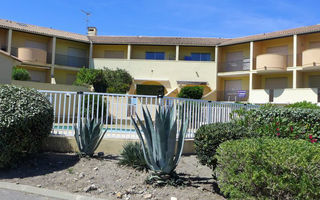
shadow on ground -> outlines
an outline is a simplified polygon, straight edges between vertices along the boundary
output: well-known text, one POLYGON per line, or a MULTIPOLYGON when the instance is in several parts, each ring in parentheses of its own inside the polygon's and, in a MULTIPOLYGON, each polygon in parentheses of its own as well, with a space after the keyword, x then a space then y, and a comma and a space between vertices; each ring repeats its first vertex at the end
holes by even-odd
POLYGON ((47 174, 66 169, 70 167, 75 165, 79 160, 79 156, 75 154, 48 153, 40 153, 35 155, 27 157, 20 163, 19 163, 17 167, 9 169, 0 169, 0 179, 21 178, 31 177, 36 176, 43 175, 47 174))

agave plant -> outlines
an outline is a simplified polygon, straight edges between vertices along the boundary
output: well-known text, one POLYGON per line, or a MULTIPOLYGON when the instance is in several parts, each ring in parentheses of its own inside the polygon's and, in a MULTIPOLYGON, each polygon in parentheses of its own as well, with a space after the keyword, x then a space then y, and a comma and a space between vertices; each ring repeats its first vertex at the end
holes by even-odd
POLYGON ((102 128, 103 124, 100 123, 99 120, 92 119, 90 120, 85 120, 80 122, 79 129, 76 125, 74 126, 75 132, 75 137, 79 150, 82 155, 87 155, 91 157, 93 156, 95 150, 96 150, 104 136, 107 130, 103 131, 102 128))
POLYGON ((137 115, 137 122, 131 117, 135 128, 141 142, 145 160, 149 168, 154 172, 153 175, 168 176, 172 175, 180 159, 183 150, 184 142, 187 126, 187 120, 182 123, 179 132, 178 139, 178 143, 176 146, 177 136, 177 132, 178 128, 177 123, 177 119, 174 114, 174 110, 170 107, 166 109, 159 106, 156 112, 155 118, 155 122, 153 122, 148 108, 146 112, 143 108, 144 123, 137 115), (142 133, 138 126, 138 122, 141 125, 142 133), (143 138, 142 131, 144 135, 143 138))

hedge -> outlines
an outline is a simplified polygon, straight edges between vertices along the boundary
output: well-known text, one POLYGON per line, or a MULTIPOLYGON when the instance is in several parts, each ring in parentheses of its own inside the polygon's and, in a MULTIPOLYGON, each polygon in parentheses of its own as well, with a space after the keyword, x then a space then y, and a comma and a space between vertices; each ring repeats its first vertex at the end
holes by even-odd
POLYGON ((320 165, 320 148, 318 144, 311 144, 307 141, 276 138, 260 138, 256 139, 248 139, 223 142, 218 149, 215 157, 217 160, 217 167, 215 172, 221 192, 232 199, 320 199, 320 165))
POLYGON ((194 139, 195 151, 199 160, 201 164, 206 165, 213 169, 216 167, 216 159, 214 156, 219 145, 224 142, 228 140, 232 140, 250 137, 254 137, 256 135, 248 131, 248 129, 233 122, 227 123, 219 123, 204 125, 199 128, 196 133, 194 139))
POLYGON ((14 86, 4 85, 0 87, 0 168, 5 167, 9 167, 16 164, 19 159, 27 154, 36 152, 40 149, 42 140, 49 135, 52 128, 53 120, 53 109, 50 103, 43 95, 32 89, 22 88, 14 86))
POLYGON ((201 99, 203 95, 204 88, 201 86, 187 86, 180 89, 182 90, 178 93, 178 97, 180 98, 197 99, 201 99))

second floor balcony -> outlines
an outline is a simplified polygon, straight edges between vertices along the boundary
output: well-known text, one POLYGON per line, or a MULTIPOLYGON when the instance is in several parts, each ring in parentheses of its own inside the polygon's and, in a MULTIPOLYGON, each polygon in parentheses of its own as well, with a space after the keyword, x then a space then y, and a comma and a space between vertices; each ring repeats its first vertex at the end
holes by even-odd
POLYGON ((242 58, 244 59, 231 61, 219 62, 218 66, 219 70, 219 72, 225 72, 242 71, 249 71, 250 69, 250 59, 248 58, 242 58))
POLYGON ((256 59, 256 70, 259 71, 285 71, 288 66, 292 65, 292 56, 288 55, 277 54, 273 53, 268 53, 266 54, 262 54, 257 56, 256 59))
MULTIPOLYGON (((58 65, 73 67, 81 68, 84 67, 88 67, 88 57, 75 56, 71 56, 63 54, 56 54, 55 57, 55 64, 58 65)), ((51 56, 49 60, 48 58, 48 62, 51 62, 51 56)))
POLYGON ((25 47, 12 47, 11 49, 11 53, 12 55, 17 57, 23 61, 28 62, 32 62, 42 64, 46 64, 47 60, 47 51, 42 49, 25 47))
POLYGON ((315 66, 319 66, 320 64, 320 48, 311 48, 313 49, 308 49, 303 51, 302 54, 302 66, 304 67, 315 66))

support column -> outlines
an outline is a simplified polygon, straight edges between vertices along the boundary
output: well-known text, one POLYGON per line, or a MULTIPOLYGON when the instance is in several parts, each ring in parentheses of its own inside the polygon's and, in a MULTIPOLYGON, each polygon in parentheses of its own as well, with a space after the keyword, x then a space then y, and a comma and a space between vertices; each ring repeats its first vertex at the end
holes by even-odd
POLYGON ((7 40, 7 51, 11 56, 11 52, 12 40, 12 29, 8 29, 7 40))
POLYGON ((177 61, 179 61, 179 45, 176 45, 176 50, 175 54, 176 52, 175 56, 176 54, 175 59, 177 61))
POLYGON ((92 59, 93 51, 93 45, 92 41, 90 41, 89 52, 89 68, 94 68, 93 63, 93 57, 92 59))
POLYGON ((254 68, 254 42, 250 42, 250 67, 249 82, 249 96, 248 100, 250 103, 250 95, 252 94, 253 86, 253 72, 252 72, 254 68))
POLYGON ((56 84, 55 78, 54 75, 55 62, 56 46, 56 37, 53 37, 52 40, 52 48, 51 63, 51 70, 50 74, 51 80, 51 84, 56 84))
POLYGON ((218 94, 219 90, 218 92, 219 84, 218 72, 219 54, 219 50, 218 46, 215 46, 215 67, 214 65, 215 69, 214 70, 215 80, 214 84, 215 84, 213 88, 213 91, 216 91, 216 99, 214 100, 218 100, 219 96, 218 94))
POLYGON ((297 44, 298 40, 297 35, 294 35, 293 38, 293 68, 294 66, 293 75, 293 89, 296 89, 297 87, 297 72, 296 68, 297 66, 297 44))
POLYGON ((127 55, 127 60, 130 60, 131 58, 131 46, 132 45, 128 44, 127 55))
POLYGON ((254 59, 254 42, 250 42, 250 71, 254 70, 253 69, 254 59))

